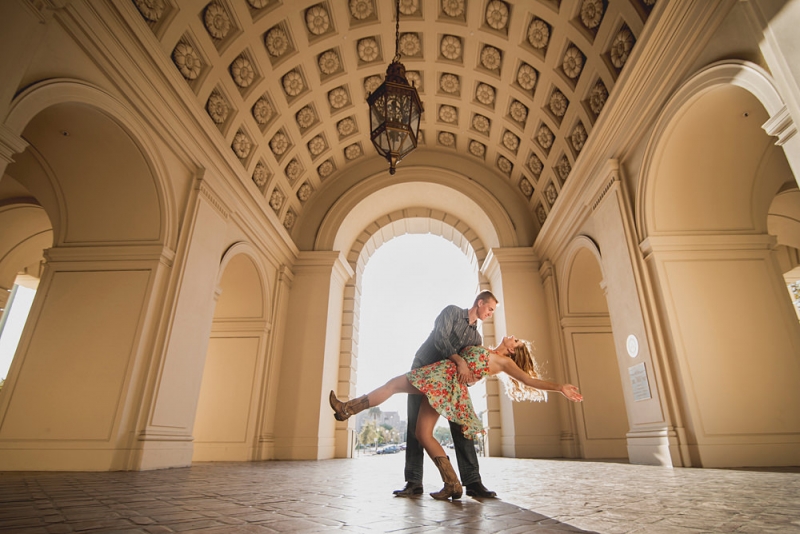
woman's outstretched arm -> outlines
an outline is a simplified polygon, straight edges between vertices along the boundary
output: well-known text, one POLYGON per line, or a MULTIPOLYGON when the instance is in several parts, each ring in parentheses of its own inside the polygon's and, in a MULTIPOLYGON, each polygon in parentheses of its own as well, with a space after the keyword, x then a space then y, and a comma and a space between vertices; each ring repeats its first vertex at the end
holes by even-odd
POLYGON ((583 399, 576 386, 569 384, 559 384, 539 379, 534 378, 529 375, 520 369, 512 359, 489 352, 489 374, 496 374, 500 372, 504 372, 513 378, 533 388, 542 390, 559 392, 571 401, 578 402, 582 401, 583 399))

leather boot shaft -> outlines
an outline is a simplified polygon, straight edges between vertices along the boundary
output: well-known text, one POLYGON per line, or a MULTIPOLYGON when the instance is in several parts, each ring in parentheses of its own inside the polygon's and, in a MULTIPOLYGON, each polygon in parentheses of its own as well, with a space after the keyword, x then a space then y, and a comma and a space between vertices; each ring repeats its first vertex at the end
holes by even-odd
POLYGON ((364 395, 356 399, 345 402, 343 402, 338 399, 333 391, 331 391, 329 397, 330 404, 335 413, 333 414, 336 420, 343 421, 356 414, 370 407, 369 404, 368 396, 364 395))
POLYGON ((435 499, 440 500, 445 500, 450 498, 455 499, 459 499, 462 495, 462 486, 448 457, 446 456, 433 458, 434 463, 438 469, 443 480, 444 486, 441 491, 429 494, 435 499))

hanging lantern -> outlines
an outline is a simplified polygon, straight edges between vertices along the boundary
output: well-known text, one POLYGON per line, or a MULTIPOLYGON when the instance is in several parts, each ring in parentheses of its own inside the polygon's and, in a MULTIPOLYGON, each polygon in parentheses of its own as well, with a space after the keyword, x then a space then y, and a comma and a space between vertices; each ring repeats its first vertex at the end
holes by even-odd
POLYGON ((384 82, 367 98, 370 109, 370 120, 371 140, 376 149, 390 164, 389 173, 395 174, 396 164, 417 147, 421 115, 424 110, 416 88, 409 83, 405 76, 405 68, 399 60, 399 0, 396 0, 396 53, 392 63, 388 66, 384 82))

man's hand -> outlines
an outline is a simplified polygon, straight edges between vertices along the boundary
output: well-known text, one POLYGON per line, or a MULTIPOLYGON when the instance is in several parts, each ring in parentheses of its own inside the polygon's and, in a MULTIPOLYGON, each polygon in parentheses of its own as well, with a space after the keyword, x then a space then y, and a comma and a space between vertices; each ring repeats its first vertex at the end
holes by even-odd
POLYGON ((465 360, 459 358, 460 361, 457 362, 457 367, 458 381, 462 384, 471 385, 478 381, 470 369, 468 365, 465 360))

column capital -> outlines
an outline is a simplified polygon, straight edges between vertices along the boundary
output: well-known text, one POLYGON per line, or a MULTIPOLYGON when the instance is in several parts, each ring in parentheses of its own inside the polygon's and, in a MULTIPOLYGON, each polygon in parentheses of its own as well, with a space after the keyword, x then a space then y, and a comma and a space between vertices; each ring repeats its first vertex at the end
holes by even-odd
POLYGON ((326 272, 330 271, 332 275, 337 277, 340 281, 344 282, 350 279, 354 274, 354 272, 341 251, 301 251, 295 264, 293 270, 296 275, 326 272))
POLYGON ((784 105, 780 110, 772 115, 762 126, 766 133, 771 136, 777 137, 775 144, 779 146, 783 145, 793 136, 797 133, 797 127, 794 123, 787 107, 784 105))
POLYGON ((554 276, 555 272, 555 268, 553 264, 550 260, 543 260, 539 269, 539 273, 543 280, 547 280, 554 276))
POLYGON ((0 123, 0 164, 4 164, 6 165, 13 162, 13 156, 14 154, 23 152, 28 146, 28 142, 26 141, 9 128, 7 125, 0 123))
POLYGON ((492 248, 487 255, 481 268, 481 272, 490 279, 496 274, 498 269, 506 272, 517 271, 515 272, 537 271, 539 267, 539 259, 530 247, 506 247, 504 248, 492 248))

